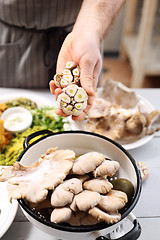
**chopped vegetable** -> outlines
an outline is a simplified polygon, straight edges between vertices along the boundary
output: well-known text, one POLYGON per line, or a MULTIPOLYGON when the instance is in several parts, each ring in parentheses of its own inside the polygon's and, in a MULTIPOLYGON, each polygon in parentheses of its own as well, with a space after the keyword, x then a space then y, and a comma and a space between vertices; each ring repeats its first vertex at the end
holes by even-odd
POLYGON ((69 122, 65 119, 55 114, 55 108, 53 107, 43 107, 43 108, 32 110, 31 112, 33 116, 33 120, 32 125, 31 127, 36 126, 40 126, 44 129, 48 129, 54 131, 63 131, 64 129, 64 124, 69 122))
POLYGON ((21 107, 27 108, 28 110, 35 109, 37 108, 37 104, 33 101, 27 98, 21 97, 19 98, 13 99, 12 101, 8 101, 6 102, 7 108, 16 107, 16 106, 21 107))
POLYGON ((1 149, 4 145, 5 145, 9 144, 10 138, 11 140, 11 135, 6 131, 4 127, 4 123, 3 119, 0 119, 0 151, 1 149))
POLYGON ((1 117, 2 112, 6 110, 7 106, 5 103, 0 103, 0 115, 1 117))
POLYGON ((38 108, 30 110, 33 116, 33 121, 31 127, 24 131, 25 132, 15 134, 11 140, 10 141, 8 145, 3 146, 0 152, 0 165, 13 165, 22 151, 23 151, 23 143, 25 138, 32 133, 33 133, 40 130, 46 130, 46 129, 50 130, 54 132, 57 132, 65 130, 66 124, 69 126, 69 121, 65 119, 67 118, 63 118, 55 114, 55 108, 53 107, 43 107, 39 109, 38 108))

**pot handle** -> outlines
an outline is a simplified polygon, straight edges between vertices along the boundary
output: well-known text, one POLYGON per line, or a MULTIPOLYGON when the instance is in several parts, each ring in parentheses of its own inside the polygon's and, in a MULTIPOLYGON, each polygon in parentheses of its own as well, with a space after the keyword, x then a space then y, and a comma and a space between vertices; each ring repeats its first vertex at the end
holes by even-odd
MULTIPOLYGON (((141 227, 136 217, 131 213, 130 213, 127 218, 134 224, 133 228, 127 233, 121 237, 120 238, 116 238, 116 240, 134 240, 138 239, 141 233, 141 227)), ((107 237, 101 236, 97 238, 95 239, 97 240, 110 240, 107 237)))
POLYGON ((23 144, 24 149, 28 147, 29 146, 29 142, 32 141, 30 140, 38 136, 43 135, 53 135, 53 132, 49 130, 41 130, 36 132, 35 132, 26 137, 23 144))

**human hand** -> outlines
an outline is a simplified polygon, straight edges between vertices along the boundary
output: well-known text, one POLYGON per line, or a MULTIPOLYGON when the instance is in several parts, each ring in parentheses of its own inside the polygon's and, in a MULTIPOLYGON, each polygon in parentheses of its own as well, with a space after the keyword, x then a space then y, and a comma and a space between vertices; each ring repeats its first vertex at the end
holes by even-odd
MULTIPOLYGON (((72 61, 78 64, 81 70, 80 79, 81 86, 84 88, 88 95, 88 99, 87 106, 82 113, 78 116, 71 116, 74 121, 83 119, 90 109, 93 103, 94 96, 98 81, 98 79, 101 69, 102 65, 102 61, 100 51, 100 43, 94 34, 93 35, 89 32, 81 33, 73 30, 66 38, 63 44, 58 57, 57 64, 57 73, 61 73, 65 67, 67 62, 72 61)), ((50 89, 53 95, 54 93, 56 100, 58 96, 62 91, 62 89, 56 87, 54 81, 50 81, 50 89)), ((60 108, 56 109, 56 114, 65 117, 69 116, 65 114, 60 108)))

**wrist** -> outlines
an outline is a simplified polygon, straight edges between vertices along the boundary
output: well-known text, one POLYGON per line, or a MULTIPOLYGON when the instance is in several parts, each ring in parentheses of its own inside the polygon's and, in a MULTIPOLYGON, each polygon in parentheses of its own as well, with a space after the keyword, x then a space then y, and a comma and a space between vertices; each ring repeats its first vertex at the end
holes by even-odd
MULTIPOLYGON (((104 30, 103 26, 97 17, 96 13, 94 12, 97 11, 92 5, 92 9, 89 9, 89 7, 86 7, 80 11, 80 14, 79 14, 77 19, 74 25, 73 30, 72 30, 74 34, 78 34, 82 33, 87 36, 87 35, 91 38, 97 39, 96 40, 99 46, 104 36, 104 30)), ((105 26, 107 26, 107 20, 105 20, 105 26)), ((109 23, 108 21, 108 25, 109 27, 109 23)))
POLYGON ((99 35, 98 31, 94 28, 92 28, 92 26, 88 24, 84 25, 86 26, 82 26, 79 24, 75 24, 73 30, 72 29, 72 34, 76 35, 74 36, 79 36, 79 38, 84 39, 86 39, 87 42, 88 40, 94 42, 95 42, 95 44, 99 47, 100 47, 101 41, 100 35, 99 35))
POLYGON ((79 31, 84 32, 89 32, 92 36, 96 36, 95 37, 99 43, 101 42, 110 26, 118 12, 121 7, 125 1, 126 0, 83 0, 82 6, 78 16, 75 24, 73 30, 79 32, 79 31))

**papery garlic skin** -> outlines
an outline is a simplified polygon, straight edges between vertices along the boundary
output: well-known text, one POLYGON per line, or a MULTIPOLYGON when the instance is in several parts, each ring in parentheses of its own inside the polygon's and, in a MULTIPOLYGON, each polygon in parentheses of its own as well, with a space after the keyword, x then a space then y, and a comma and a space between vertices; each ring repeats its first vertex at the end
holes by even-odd
POLYGON ((55 74, 54 76, 54 80, 55 84, 57 87, 61 87, 61 84, 62 74, 55 74))
POLYGON ((72 115, 77 116, 82 113, 85 108, 86 108, 87 104, 88 96, 86 92, 82 87, 78 87, 77 85, 73 84, 68 86, 62 90, 63 92, 58 96, 57 103, 58 107, 62 109, 64 113, 68 115, 72 115))

